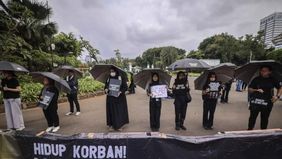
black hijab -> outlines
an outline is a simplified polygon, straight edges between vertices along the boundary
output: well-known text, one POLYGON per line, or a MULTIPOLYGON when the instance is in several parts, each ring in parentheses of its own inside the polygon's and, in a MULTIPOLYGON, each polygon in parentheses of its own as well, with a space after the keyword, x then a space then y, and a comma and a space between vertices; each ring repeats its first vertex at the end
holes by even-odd
POLYGON ((160 82, 159 75, 159 74, 155 72, 153 73, 152 74, 151 78, 151 82, 150 86, 157 85, 161 84, 160 83, 159 80, 160 82), (158 78, 158 80, 156 81, 153 80, 153 77, 156 75, 158 78))
POLYGON ((185 73, 183 71, 179 71, 177 74, 177 76, 175 80, 175 84, 186 84, 187 82, 187 77, 185 77, 185 73), (184 76, 183 80, 182 78, 181 80, 179 77, 182 73, 184 76))

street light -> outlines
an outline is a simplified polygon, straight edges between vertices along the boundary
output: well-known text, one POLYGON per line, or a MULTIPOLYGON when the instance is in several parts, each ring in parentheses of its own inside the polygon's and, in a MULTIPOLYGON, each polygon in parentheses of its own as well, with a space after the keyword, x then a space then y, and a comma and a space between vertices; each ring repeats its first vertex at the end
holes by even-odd
POLYGON ((53 54, 54 49, 55 51, 55 44, 52 43, 50 49, 51 47, 51 57, 52 69, 54 67, 53 54))

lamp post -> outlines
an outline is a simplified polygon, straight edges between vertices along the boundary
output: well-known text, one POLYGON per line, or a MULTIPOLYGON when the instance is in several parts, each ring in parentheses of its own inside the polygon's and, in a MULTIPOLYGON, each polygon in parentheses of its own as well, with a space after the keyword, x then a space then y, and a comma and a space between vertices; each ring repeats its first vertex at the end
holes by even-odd
POLYGON ((51 57, 52 69, 54 67, 53 54, 55 52, 53 52, 55 49, 55 44, 52 43, 50 49, 51 47, 51 57))

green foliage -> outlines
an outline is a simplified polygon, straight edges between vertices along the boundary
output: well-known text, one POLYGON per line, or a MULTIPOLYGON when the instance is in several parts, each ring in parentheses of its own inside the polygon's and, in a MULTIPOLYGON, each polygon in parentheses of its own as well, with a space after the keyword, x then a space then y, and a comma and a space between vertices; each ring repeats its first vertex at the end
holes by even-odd
POLYGON ((94 93, 94 92, 99 90, 103 90, 104 86, 104 84, 97 81, 92 78, 92 77, 89 76, 81 79, 79 79, 79 94, 81 94, 94 93))
MULTIPOLYGON (((21 96, 22 102, 27 103, 35 102, 38 100, 38 96, 43 86, 42 84, 33 82, 30 76, 26 75, 19 75, 18 77, 20 82, 21 88, 21 96)), ((82 95, 90 93, 94 93, 96 91, 103 90, 104 86, 104 84, 97 81, 92 78, 93 77, 88 76, 80 79, 79 80, 79 94, 82 95)), ((0 104, 3 103, 3 97, 1 93, 0 94, 0 104)))
POLYGON ((186 51, 182 49, 177 48, 172 46, 168 46, 166 47, 152 48, 148 49, 144 52, 143 52, 142 56, 139 56, 135 59, 136 65, 143 67, 146 67, 148 63, 150 65, 154 64, 155 67, 164 68, 167 66, 168 66, 176 60, 183 58, 184 58, 185 54, 186 51))
POLYGON ((282 63, 282 49, 278 49, 278 50, 271 51, 271 52, 267 54, 267 59, 275 60, 276 61, 282 63))
POLYGON ((192 50, 188 53, 187 58, 202 59, 204 58, 204 55, 202 51, 198 50, 196 51, 192 50))
POLYGON ((198 48, 199 53, 193 51, 191 55, 187 55, 191 57, 196 57, 212 59, 220 59, 222 63, 223 62, 231 62, 240 65, 244 64, 250 60, 250 56, 252 53, 252 60, 261 60, 265 59, 267 50, 265 50, 265 47, 262 40, 262 33, 258 32, 257 36, 249 35, 248 34, 243 37, 238 38, 238 39, 233 36, 226 33, 224 33, 212 36, 205 39, 201 42, 198 48))

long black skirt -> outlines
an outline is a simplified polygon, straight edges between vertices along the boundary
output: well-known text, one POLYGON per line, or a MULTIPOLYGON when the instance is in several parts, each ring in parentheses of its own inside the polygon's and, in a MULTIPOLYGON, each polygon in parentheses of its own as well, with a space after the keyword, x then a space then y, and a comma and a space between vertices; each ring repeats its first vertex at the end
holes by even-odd
POLYGON ((116 130, 121 128, 124 125, 129 123, 128 111, 127 104, 126 96, 123 94, 122 94, 118 97, 107 96, 106 103, 106 111, 107 121, 107 125, 112 127, 116 130))

